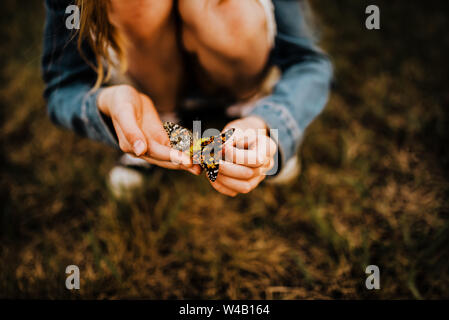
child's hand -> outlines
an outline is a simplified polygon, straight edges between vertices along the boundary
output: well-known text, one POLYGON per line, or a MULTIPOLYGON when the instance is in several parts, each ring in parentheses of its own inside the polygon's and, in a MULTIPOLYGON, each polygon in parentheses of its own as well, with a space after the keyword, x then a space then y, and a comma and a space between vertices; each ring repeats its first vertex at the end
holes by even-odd
POLYGON ((190 157, 186 154, 175 150, 169 147, 169 141, 158 114, 152 102, 148 96, 140 93, 131 86, 123 85, 118 86, 112 86, 102 90, 98 98, 98 108, 102 113, 111 118, 119 141, 120 148, 123 152, 130 153, 147 161, 152 164, 170 169, 183 169, 195 174, 199 174, 200 170, 198 166, 193 166, 190 157))
POLYGON ((261 181, 266 177, 265 173, 269 171, 274 165, 274 156, 277 150, 276 144, 272 139, 267 136, 267 128, 265 123, 261 118, 255 117, 248 117, 230 122, 224 129, 235 128, 234 134, 229 142, 223 145, 223 152, 225 156, 225 161, 220 161, 219 174, 216 181, 212 185, 216 190, 223 194, 233 197, 240 193, 248 193, 258 186, 261 181))

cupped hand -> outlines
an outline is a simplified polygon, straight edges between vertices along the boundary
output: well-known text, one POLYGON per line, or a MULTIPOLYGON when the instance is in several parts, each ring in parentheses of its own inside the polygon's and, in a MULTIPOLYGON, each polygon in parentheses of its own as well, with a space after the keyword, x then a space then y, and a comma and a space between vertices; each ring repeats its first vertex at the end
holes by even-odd
POLYGON ((151 99, 130 86, 125 85, 107 87, 101 91, 98 98, 98 108, 105 115, 111 118, 115 130, 117 135, 120 148, 123 152, 128 153, 143 159, 152 164, 169 169, 177 169, 186 170, 197 175, 201 172, 199 166, 193 165, 189 155, 173 149, 169 145, 169 140, 158 114, 151 99))
POLYGON ((277 151, 276 143, 267 135, 267 127, 265 123, 261 118, 255 117, 246 117, 228 123, 224 129, 224 131, 231 128, 235 128, 235 132, 229 143, 224 143, 223 148, 224 160, 220 161, 219 172, 218 176, 215 182, 211 183, 214 189, 223 194, 233 197, 241 193, 248 193, 257 187, 265 178, 268 171, 270 171, 274 164, 274 157, 277 151))

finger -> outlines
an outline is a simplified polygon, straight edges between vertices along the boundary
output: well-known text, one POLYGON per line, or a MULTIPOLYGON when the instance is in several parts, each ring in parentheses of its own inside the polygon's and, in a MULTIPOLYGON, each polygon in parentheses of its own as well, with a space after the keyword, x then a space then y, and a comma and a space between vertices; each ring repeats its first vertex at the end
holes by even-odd
POLYGON ((169 161, 175 164, 182 164, 186 166, 191 167, 192 165, 192 161, 188 155, 180 151, 167 146, 163 145, 159 143, 154 140, 150 140, 148 144, 148 150, 147 155, 156 160, 163 161, 169 161))
POLYGON ((247 194, 245 193, 248 193, 258 186, 258 185, 265 177, 265 175, 260 175, 248 180, 241 180, 232 178, 225 176, 218 176, 217 181, 225 187, 235 192, 247 194))
POLYGON ((114 129, 115 129, 119 144, 120 149, 124 152, 127 153, 129 153, 135 155, 131 145, 130 144, 127 140, 122 130, 117 122, 113 122, 114 129))
POLYGON ((215 181, 216 182, 211 183, 212 187, 219 192, 223 194, 231 197, 235 197, 238 193, 224 186, 219 182, 215 181))
POLYGON ((225 157, 225 161, 254 168, 262 166, 267 160, 266 155, 258 153, 258 150, 251 150, 239 149, 235 147, 231 146, 223 146, 225 157))
POLYGON ((199 165, 195 165, 190 167, 170 161, 164 161, 158 160, 150 157, 144 156, 139 157, 149 163, 168 169, 177 170, 184 170, 189 172, 195 175, 200 175, 202 171, 201 167, 199 165))
POLYGON ((262 174, 265 174, 271 170, 274 166, 275 162, 274 158, 271 158, 268 164, 266 166, 265 165, 261 171, 262 174))
POLYGON ((256 130, 252 129, 248 129, 244 131, 241 129, 237 128, 237 130, 236 128, 232 137, 232 145, 237 147, 238 148, 243 148, 247 149, 256 141, 257 137, 256 130))
MULTIPOLYGON (((181 164, 187 167, 192 167, 192 162, 189 156, 182 152, 160 144, 154 140, 150 140, 146 145, 146 152, 137 156, 145 154, 147 158, 152 158, 155 160, 172 162, 175 166, 181 164)), ((128 153, 133 153, 137 155, 133 147, 126 137, 124 131, 118 123, 115 123, 114 126, 118 137, 121 150, 128 153)))
POLYGON ((122 133, 131 147, 133 152, 137 156, 144 154, 147 150, 147 144, 145 136, 141 130, 135 115, 133 107, 130 103, 125 103, 120 111, 112 116, 113 121, 117 123, 120 128, 122 133))
POLYGON ((258 168, 253 168, 246 166, 239 165, 231 162, 224 161, 220 161, 219 166, 220 175, 222 175, 226 176, 243 180, 247 180, 252 178, 259 174, 259 172, 258 168))
POLYGON ((267 155, 271 160, 276 153, 277 151, 277 146, 274 140, 266 136, 265 138, 267 142, 266 156, 267 155))
POLYGON ((202 167, 201 169, 200 165, 194 165, 191 167, 187 167, 182 165, 183 168, 188 171, 195 175, 200 175, 202 171, 202 167))
POLYGON ((165 161, 159 160, 146 156, 142 156, 139 158, 143 159, 149 163, 155 165, 168 169, 176 170, 180 170, 182 165, 169 161, 165 161))
POLYGON ((277 151, 277 146, 275 142, 270 138, 267 136, 263 135, 259 135, 253 143, 249 145, 249 150, 253 150, 254 151, 258 154, 258 158, 263 160, 264 163, 261 165, 264 166, 269 165, 270 161, 273 157, 277 151))
POLYGON ((249 150, 253 150, 257 152, 257 154, 261 157, 265 157, 266 162, 264 163, 268 163, 268 160, 273 157, 277 149, 275 142, 270 138, 268 136, 260 135, 259 135, 254 142, 250 145, 249 146, 249 150))
POLYGON ((195 175, 197 175, 201 174, 201 169, 199 166, 187 167, 181 164, 179 164, 169 161, 161 161, 150 157, 144 156, 139 157, 151 164, 168 169, 175 170, 184 170, 189 172, 195 175))

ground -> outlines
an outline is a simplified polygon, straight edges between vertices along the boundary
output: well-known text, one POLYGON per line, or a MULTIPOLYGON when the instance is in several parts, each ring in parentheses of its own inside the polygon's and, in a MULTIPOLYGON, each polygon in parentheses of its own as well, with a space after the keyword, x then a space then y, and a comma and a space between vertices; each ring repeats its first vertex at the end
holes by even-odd
POLYGON ((302 175, 292 184, 280 187, 264 184, 249 194, 231 199, 214 192, 204 176, 195 177, 187 173, 158 170, 146 178, 145 188, 136 193, 132 201, 115 201, 107 189, 105 178, 117 159, 117 152, 54 126, 47 117, 39 68, 44 11, 42 1, 23 1, 3 0, 0 23, 1 46, 0 129, 1 143, 0 298, 240 298, 323 299, 448 298, 449 294, 448 143, 448 23, 446 1, 312 1, 324 49, 331 55, 335 69, 335 79, 329 104, 317 120, 308 128, 300 154, 303 167, 302 175), (365 27, 365 9, 368 4, 378 4, 381 10, 381 31, 368 31, 365 27), (65 289, 65 266, 77 264, 81 272, 81 290, 74 292, 65 289), (365 289, 365 267, 371 263, 380 267, 381 290, 365 289))

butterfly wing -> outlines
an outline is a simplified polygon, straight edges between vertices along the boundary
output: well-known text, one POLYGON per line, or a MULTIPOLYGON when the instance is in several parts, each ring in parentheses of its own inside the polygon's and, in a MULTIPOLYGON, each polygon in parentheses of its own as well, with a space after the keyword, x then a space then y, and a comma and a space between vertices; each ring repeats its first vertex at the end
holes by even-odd
POLYGON ((217 163, 218 164, 212 163, 214 164, 206 165, 205 168, 208 177, 211 182, 215 182, 218 175, 219 168, 219 164, 217 163))
POLYGON ((236 129, 232 128, 225 131, 225 132, 216 137, 216 138, 218 137, 221 141, 222 144, 226 143, 231 137, 235 131, 235 130, 236 129))
POLYGON ((201 155, 201 161, 202 167, 206 170, 208 177, 211 182, 215 181, 218 175, 220 157, 219 152, 221 149, 221 143, 213 142, 203 148, 201 155))
POLYGON ((202 150, 202 167, 206 170, 208 177, 211 182, 215 181, 218 175, 219 167, 219 163, 221 155, 220 155, 222 148, 223 144, 233 135, 235 129, 230 129, 225 132, 217 136, 208 139, 208 143, 202 150))
POLYGON ((164 128, 168 135, 170 142, 171 147, 177 150, 184 151, 189 150, 193 142, 193 139, 191 131, 177 124, 170 122, 164 122, 163 124, 164 128))
POLYGON ((210 136, 212 137, 206 138, 201 139, 201 147, 203 148, 205 147, 214 141, 215 137, 214 136, 210 136))

